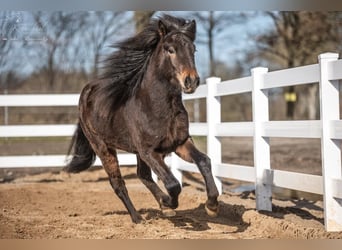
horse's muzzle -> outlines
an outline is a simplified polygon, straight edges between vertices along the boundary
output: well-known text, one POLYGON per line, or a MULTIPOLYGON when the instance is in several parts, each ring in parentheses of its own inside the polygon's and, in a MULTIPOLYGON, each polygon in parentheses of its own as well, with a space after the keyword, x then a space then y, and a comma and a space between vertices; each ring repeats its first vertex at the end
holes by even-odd
POLYGON ((189 94, 193 93, 197 88, 198 87, 200 82, 200 78, 198 76, 190 77, 192 76, 187 76, 185 79, 184 83, 184 87, 183 89, 184 93, 188 93, 189 94))

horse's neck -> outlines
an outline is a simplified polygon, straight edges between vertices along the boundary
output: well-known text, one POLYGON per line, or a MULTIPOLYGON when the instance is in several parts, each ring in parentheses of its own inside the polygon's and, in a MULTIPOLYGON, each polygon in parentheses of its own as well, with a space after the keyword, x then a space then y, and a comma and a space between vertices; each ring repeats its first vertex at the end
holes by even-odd
POLYGON ((172 90, 169 85, 171 84, 166 82, 162 83, 157 81, 151 81, 146 84, 142 84, 142 92, 145 100, 152 109, 161 110, 167 110, 175 112, 183 110, 184 108, 182 101, 182 93, 178 90, 172 90))

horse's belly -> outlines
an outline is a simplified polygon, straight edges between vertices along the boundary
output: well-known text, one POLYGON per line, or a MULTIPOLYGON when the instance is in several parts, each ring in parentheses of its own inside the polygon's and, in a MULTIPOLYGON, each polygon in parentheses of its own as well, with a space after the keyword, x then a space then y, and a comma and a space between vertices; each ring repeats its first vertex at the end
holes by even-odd
POLYGON ((117 143, 109 144, 111 148, 116 149, 122 150, 127 152, 130 153, 137 153, 137 151, 135 147, 131 144, 124 142, 115 142, 117 143))
POLYGON ((108 146, 109 145, 110 148, 124 150, 124 151, 132 153, 136 153, 138 151, 137 150, 134 144, 131 139, 130 135, 129 134, 124 132, 125 131, 117 131, 113 130, 111 134, 114 136, 108 137, 105 139, 108 146))

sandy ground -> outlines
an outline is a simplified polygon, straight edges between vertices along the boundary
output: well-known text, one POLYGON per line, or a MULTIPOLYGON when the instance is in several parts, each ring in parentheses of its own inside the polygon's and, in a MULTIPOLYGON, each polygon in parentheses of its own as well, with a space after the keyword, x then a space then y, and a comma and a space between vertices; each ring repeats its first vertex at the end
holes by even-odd
POLYGON ((20 238, 41 239, 72 238, 103 239, 197 239, 201 238, 218 239, 260 239, 270 238, 295 239, 331 238, 342 239, 342 233, 328 233, 324 231, 322 201, 311 202, 303 199, 279 200, 273 200, 274 207, 273 212, 259 213, 255 210, 255 198, 253 192, 234 193, 225 191, 220 197, 220 212, 218 218, 211 218, 206 215, 204 208, 204 204, 206 197, 200 176, 188 174, 184 177, 184 185, 180 198, 180 204, 175 217, 169 218, 163 217, 154 198, 136 177, 134 168, 125 166, 122 170, 132 201, 145 220, 143 224, 133 224, 125 208, 113 192, 102 169, 71 175, 62 172, 56 173, 45 173, 18 178, 12 182, 0 184, 0 238, 22 239, 20 238))
MULTIPOLYGON (((329 233, 325 231, 321 196, 287 190, 274 189, 273 212, 258 213, 255 209, 255 197, 250 184, 241 188, 242 183, 231 180, 224 180, 224 193, 219 197, 220 211, 218 218, 211 218, 206 215, 204 208, 206 196, 202 178, 197 174, 185 173, 183 179, 184 183, 176 216, 171 218, 166 218, 162 215, 156 202, 150 193, 137 178, 134 167, 122 167, 122 172, 132 201, 145 220, 143 224, 133 224, 124 206, 114 193, 103 169, 95 169, 78 174, 68 174, 57 169, 34 170, 30 169, 21 170, 7 169, 0 171, 0 238, 21 239, 21 238, 38 239, 74 238, 101 239, 182 239, 186 238, 195 239, 265 239, 269 238, 282 239, 342 239, 342 233, 329 233)), ((271 139, 271 168, 315 174, 321 174, 320 140, 295 140, 271 139)), ((252 140, 244 138, 225 138, 223 142, 223 162, 253 166, 252 140)), ((3 154, 15 153, 33 148, 44 153, 48 145, 43 142, 36 143, 37 147, 29 147, 29 142, 11 142, 0 143, 0 149, 3 154)), ((65 150, 65 142, 58 142, 52 147, 57 152, 65 150)))

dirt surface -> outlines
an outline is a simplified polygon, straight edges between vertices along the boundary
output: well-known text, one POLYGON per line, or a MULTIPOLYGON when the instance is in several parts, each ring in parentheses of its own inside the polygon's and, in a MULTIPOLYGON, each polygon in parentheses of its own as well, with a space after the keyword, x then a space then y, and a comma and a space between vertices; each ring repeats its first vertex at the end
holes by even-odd
POLYGON ((163 217, 154 198, 135 176, 135 168, 129 167, 123 167, 122 172, 133 203, 146 221, 141 224, 133 224, 125 208, 113 192, 102 169, 70 175, 64 172, 44 173, 17 178, 13 182, 0 184, 0 238, 8 238, 15 239, 22 238, 41 239, 74 238, 128 239, 137 238, 162 239, 166 238, 177 239, 189 238, 194 239, 202 238, 219 239, 236 239, 245 238, 249 239, 268 238, 302 238, 306 239, 319 238, 342 238, 342 233, 328 233, 324 231, 322 201, 311 202, 303 199, 294 199, 285 201, 273 200, 274 208, 272 213, 258 213, 255 209, 255 198, 253 192, 234 193, 226 191, 220 198, 220 212, 218 218, 211 218, 206 215, 203 205, 206 199, 203 183, 197 174, 185 174, 184 179, 184 185, 180 198, 180 204, 175 217, 169 218, 163 217))
MULTIPOLYGON (((67 174, 59 168, 39 169, 0 169, 0 238, 17 239, 21 238, 40 239, 73 238, 146 239, 163 239, 167 238, 178 239, 188 238, 193 239, 203 238, 218 239, 257 239, 261 238, 302 239, 324 239, 329 238, 342 239, 342 233, 329 233, 324 230, 322 196, 290 190, 273 189, 273 212, 260 213, 255 210, 255 198, 252 184, 225 179, 223 187, 224 193, 219 197, 220 211, 218 218, 208 218, 204 209, 206 195, 202 177, 197 174, 184 173, 183 186, 176 217, 166 218, 161 214, 157 203, 151 194, 138 179, 135 173, 136 167, 122 167, 122 172, 132 201, 145 220, 143 224, 133 224, 124 206, 114 193, 102 168, 97 168, 78 174, 67 174)), ((321 175, 320 140, 271 138, 271 162, 272 168, 321 175)), ((3 155, 18 154, 30 154, 33 149, 35 154, 62 153, 66 151, 69 141, 58 141, 53 144, 43 141, 30 142, 26 141, 3 141, 0 145, 0 149, 3 155)), ((222 140, 223 162, 253 166, 252 140, 248 138, 226 138, 222 140)), ((205 142, 200 138, 195 140, 200 149, 205 151, 205 142)))

